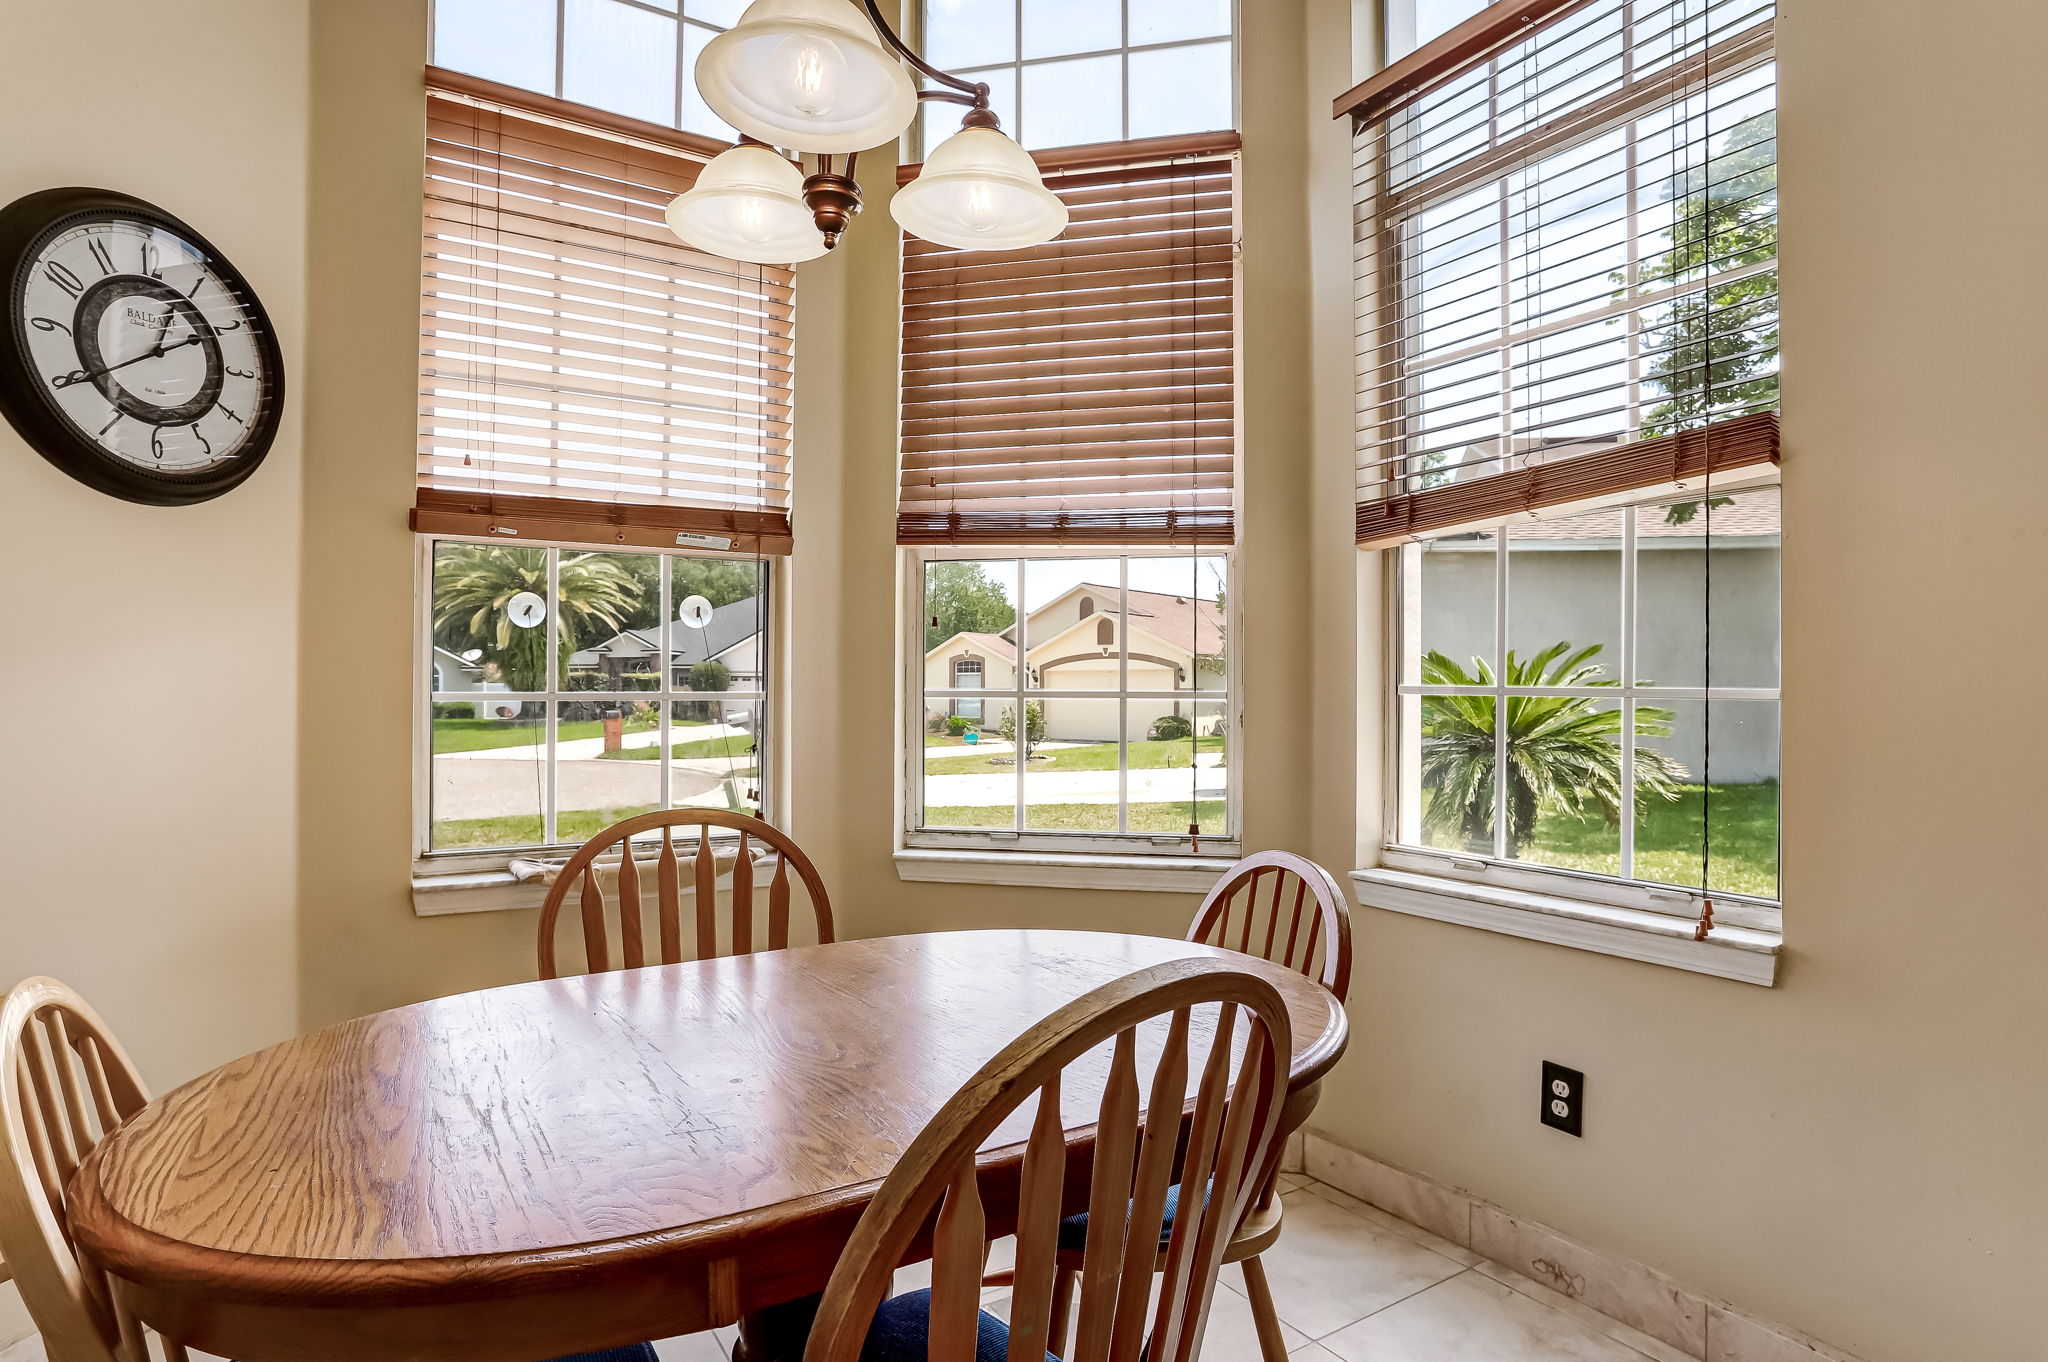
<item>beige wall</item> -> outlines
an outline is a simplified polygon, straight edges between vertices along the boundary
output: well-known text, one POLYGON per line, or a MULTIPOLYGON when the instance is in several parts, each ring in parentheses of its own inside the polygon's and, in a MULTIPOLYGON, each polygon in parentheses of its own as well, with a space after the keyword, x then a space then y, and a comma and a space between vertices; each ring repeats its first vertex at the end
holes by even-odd
MULTIPOLYGON (((109 499, 60 474, 0 424, 0 506, 6 507, 11 581, 0 707, 9 717, 0 784, 0 851, 9 881, 0 921, 0 989, 33 972, 63 977, 93 999, 159 1090, 295 1029, 296 661, 305 267, 306 5, 298 0, 68 0, 61 5, 12 0, 0 29, 0 204, 37 189, 78 184, 114 188, 157 203, 203 232, 249 276, 280 333, 292 397, 274 450, 250 482, 202 507, 149 508, 109 499), (76 666, 58 641, 92 637, 96 661, 76 666)), ((24 1331, 10 1288, 0 1287, 0 1345, 24 1331)))
MULTIPOLYGON (((1362 913, 1354 1044, 1317 1120, 1335 1138, 1417 1167, 1880 1361, 2037 1356, 2043 1210, 2042 920, 2032 855, 2044 832, 2041 728, 2026 722, 2025 679, 2048 664, 2039 633, 2011 633, 2033 598, 1980 589, 2048 577, 2041 443, 2025 406, 2048 355, 2035 315, 2045 282, 2029 237, 2048 214, 2037 156, 2006 137, 2043 124, 2040 85, 2024 64, 2048 33, 2034 6, 1977 6, 1968 43, 1954 13, 1900 0, 1800 0, 1783 21, 1787 326, 1786 875, 1791 947, 1778 989, 1765 990, 1388 914, 1362 913), (1587 1068, 1595 1097, 1584 1142, 1538 1128, 1528 1109, 1538 1059, 1587 1068), (1911 121, 1898 119, 1898 90, 1929 91, 1911 121), (1971 481, 1929 476, 1965 461, 1987 473, 1971 481), (1979 732, 1927 718, 1996 714, 1979 732), (1982 287, 1958 266, 2005 261, 1982 287)), ((408 906, 412 558, 403 512, 410 499, 422 0, 320 0, 314 21, 310 308, 301 761, 302 1019, 309 1025, 431 994, 531 977, 530 913, 418 920, 408 906)), ((1259 642, 1244 660, 1249 845, 1304 848, 1340 869, 1371 855, 1378 763, 1330 761, 1327 754, 1378 745, 1378 564, 1351 549, 1348 142, 1326 113, 1357 46, 1341 0, 1246 5, 1244 607, 1259 642)), ((828 875, 845 929, 860 934, 1009 922, 1179 932, 1192 897, 903 884, 891 863, 901 718, 877 679, 899 675, 894 499, 894 262, 884 155, 863 158, 868 212, 838 254, 802 269, 797 538, 788 598, 792 826, 828 875)))

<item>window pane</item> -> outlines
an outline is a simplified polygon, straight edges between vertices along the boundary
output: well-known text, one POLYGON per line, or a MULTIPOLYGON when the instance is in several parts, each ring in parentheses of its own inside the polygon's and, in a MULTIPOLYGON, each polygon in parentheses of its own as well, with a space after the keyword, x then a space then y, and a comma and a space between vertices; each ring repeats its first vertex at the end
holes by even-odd
POLYGON ((1227 36, 1231 33, 1231 0, 1129 0, 1130 43, 1139 45, 1199 38, 1227 36))
POLYGON ((678 690, 763 693, 767 652, 768 604, 764 567, 758 560, 684 557, 670 557, 670 613, 671 685, 678 690))
POLYGON ((1012 61, 1016 56, 1016 0, 926 0, 924 7, 925 56, 936 66, 952 69, 1012 61))
POLYGON ((1507 858, 1616 877, 1622 873, 1621 828, 1626 796, 1621 780, 1623 721, 1620 703, 1569 697, 1512 696, 1506 702, 1509 766, 1507 858))
POLYGON ((1226 42, 1131 53, 1129 60, 1130 98, 1130 138, 1141 138, 1234 128, 1232 45, 1226 42))
POLYGON ((1637 512, 1637 653, 1640 684, 1693 687, 1776 688, 1780 680, 1780 530, 1778 489, 1771 488, 1642 507, 1637 512))
POLYGON ((1423 696, 1415 707, 1414 760, 1418 798, 1416 807, 1420 844, 1488 856, 1494 855, 1495 698, 1491 696, 1423 696))
POLYGON ((1114 700, 1029 700, 1025 703, 1026 727, 1020 735, 1015 720, 1015 700, 1003 704, 998 711, 998 729, 1011 749, 993 760, 999 766, 1017 764, 1017 743, 1025 744, 1022 781, 1026 829, 1055 832, 1114 832, 1118 831, 1119 786, 1118 702, 1114 700), (1073 738, 1056 742, 1047 740, 1050 713, 1058 712, 1073 738))
POLYGON ((1486 7, 1493 0, 1413 0, 1415 11, 1415 38, 1417 47, 1441 35, 1486 7))
POLYGON ((1129 687, 1132 691, 1189 690, 1221 691, 1226 687, 1224 605, 1227 588, 1227 563, 1220 555, 1184 555, 1130 559, 1129 687))
POLYGON ((1026 59, 1119 49, 1122 43, 1122 18, 1119 6, 1096 0, 1022 0, 1022 56, 1026 59))
POLYGON ((535 548, 443 543, 435 548, 433 627, 436 646, 467 661, 478 673, 478 679, 499 689, 532 694, 549 688, 548 629, 549 599, 548 550, 535 548))
POLYGON ((556 744, 557 816, 555 842, 566 844, 582 843, 617 821, 660 809, 659 703, 651 700, 566 701, 559 705, 556 744))
POLYGON ((1772 899, 1778 898, 1778 704, 1772 701, 1674 700, 1638 706, 1636 776, 1639 804, 1635 878, 1772 899))
POLYGON ((697 24, 686 22, 683 27, 683 49, 684 72, 681 94, 681 114, 678 125, 684 130, 724 140, 735 140, 738 134, 711 110, 698 89, 694 75, 700 55, 716 33, 697 24))
POLYGON ((434 7, 434 64, 516 87, 551 94, 555 89, 556 0, 438 0, 434 7))
POLYGON ((1491 531, 1435 539, 1413 548, 1409 562, 1413 565, 1403 584, 1421 663, 1406 680, 1443 684, 1488 684, 1495 678, 1497 557, 1499 535, 1491 531))
POLYGON ((1123 138, 1121 57, 1107 56, 1046 63, 1025 68, 1020 112, 1023 145, 1032 148, 1063 147, 1117 141, 1123 138))
MULTIPOLYGON (((926 565, 923 626, 925 648, 924 686, 927 692, 1015 690, 1018 565, 1015 561, 933 563, 926 565)), ((928 694, 925 706, 925 751, 924 826, 1014 828, 1020 775, 1014 761, 995 762, 1010 750, 996 730, 1007 707, 977 694, 928 694)))
POLYGON ((564 23, 563 98, 672 127, 676 119, 677 41, 675 20, 611 0, 568 0, 564 23))
POLYGON ((560 557, 558 589, 561 603, 560 645, 569 665, 562 689, 576 691, 658 691, 661 681, 660 558, 655 554, 563 551, 560 557))
POLYGON ((1503 680, 1508 685, 1580 686, 1617 684, 1621 679, 1621 568, 1624 510, 1616 509, 1514 524, 1509 530, 1509 666, 1503 680))
POLYGON ((545 841, 543 815, 546 773, 546 709, 540 702, 524 702, 480 691, 475 700, 436 703, 432 724, 432 767, 430 775, 430 849, 438 851, 539 845, 545 841))
POLYGON ((709 699, 676 701, 671 706, 670 748, 670 804, 675 807, 706 807, 757 815, 761 812, 763 719, 766 707, 764 701, 715 696, 709 699))

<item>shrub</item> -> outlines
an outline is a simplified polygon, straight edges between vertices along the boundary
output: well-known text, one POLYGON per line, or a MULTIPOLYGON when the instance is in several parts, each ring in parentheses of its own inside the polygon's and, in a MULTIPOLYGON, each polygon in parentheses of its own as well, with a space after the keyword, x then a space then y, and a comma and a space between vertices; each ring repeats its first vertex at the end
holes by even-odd
POLYGON ((1000 736, 1021 748, 1021 757, 1028 761, 1035 747, 1044 740, 1046 732, 1046 721, 1043 703, 1031 700, 1025 707, 1025 731, 1020 744, 1014 707, 1006 708, 998 725, 1000 736))
POLYGON ((1149 730, 1149 737, 1154 740, 1161 741, 1183 740, 1192 738, 1194 732, 1192 723, 1187 717, 1176 715, 1165 715, 1155 720, 1149 730))
POLYGON ((437 719, 476 719, 476 712, 474 704, 449 702, 433 704, 433 717, 437 719))
POLYGON ((948 716, 942 713, 934 712, 928 712, 926 716, 925 727, 928 734, 935 735, 948 732, 948 716))
POLYGON ((958 715, 952 715, 945 718, 944 723, 945 730, 950 736, 961 737, 967 732, 979 727, 978 721, 969 717, 958 715))

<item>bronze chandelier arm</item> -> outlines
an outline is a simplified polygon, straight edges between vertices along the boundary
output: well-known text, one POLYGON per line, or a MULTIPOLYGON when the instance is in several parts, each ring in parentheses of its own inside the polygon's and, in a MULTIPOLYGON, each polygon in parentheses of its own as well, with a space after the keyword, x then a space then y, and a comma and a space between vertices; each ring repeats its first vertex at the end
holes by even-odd
POLYGON ((986 84, 969 82, 952 75, 929 63, 912 50, 895 32, 883 15, 876 0, 863 0, 866 10, 875 26, 890 48, 924 76, 974 98, 966 101, 951 98, 939 92, 919 92, 920 100, 927 97, 946 99, 950 102, 968 102, 977 107, 984 105, 989 91, 986 84))

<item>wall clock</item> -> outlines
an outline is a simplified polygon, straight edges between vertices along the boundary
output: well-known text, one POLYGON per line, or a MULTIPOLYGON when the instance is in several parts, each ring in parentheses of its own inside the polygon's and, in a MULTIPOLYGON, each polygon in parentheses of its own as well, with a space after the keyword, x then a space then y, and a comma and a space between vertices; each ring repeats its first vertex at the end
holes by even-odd
POLYGON ((220 496, 250 476, 268 451, 278 431, 284 391, 283 367, 274 329, 246 279, 199 234, 174 217, 138 198, 99 188, 58 188, 30 194, 0 210, 0 324, 0 411, 29 444, 56 466, 94 489, 128 500, 151 505, 187 505, 220 496))

